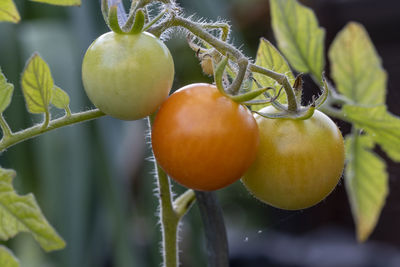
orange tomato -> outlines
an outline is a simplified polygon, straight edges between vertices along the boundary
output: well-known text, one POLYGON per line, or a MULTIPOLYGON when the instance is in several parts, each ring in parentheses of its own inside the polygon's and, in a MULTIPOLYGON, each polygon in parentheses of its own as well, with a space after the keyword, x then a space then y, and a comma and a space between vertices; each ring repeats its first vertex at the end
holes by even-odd
POLYGON ((182 88, 171 95, 161 106, 155 119, 152 129, 152 144, 155 157, 160 165, 168 175, 179 183, 189 188, 207 191, 219 189, 231 184, 239 179, 254 161, 259 143, 259 134, 257 124, 251 113, 246 107, 235 102, 220 93, 214 85, 199 83, 201 84, 192 84, 182 88))

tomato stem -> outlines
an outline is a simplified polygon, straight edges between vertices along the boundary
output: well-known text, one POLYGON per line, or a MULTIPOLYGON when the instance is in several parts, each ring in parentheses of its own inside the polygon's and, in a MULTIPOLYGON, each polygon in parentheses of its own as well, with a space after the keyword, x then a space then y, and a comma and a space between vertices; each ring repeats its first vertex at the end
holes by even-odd
MULTIPOLYGON (((238 62, 241 58, 246 58, 238 48, 214 36, 210 33, 199 23, 194 22, 189 19, 176 15, 178 16, 172 16, 159 25, 149 30, 151 32, 156 32, 160 35, 164 31, 171 27, 182 27, 188 30, 193 34, 215 48, 220 53, 225 56, 229 54, 235 58, 238 62)), ((289 81, 286 75, 275 72, 251 63, 247 64, 243 64, 242 69, 239 69, 239 72, 248 70, 265 75, 273 79, 283 86, 287 96, 288 107, 288 111, 292 113, 297 112, 299 107, 296 98, 294 90, 289 81)))
MULTIPOLYGON (((177 238, 179 221, 190 208, 195 200, 195 196, 193 190, 188 190, 174 201, 173 202, 170 180, 155 159, 154 163, 155 165, 159 197, 160 216, 162 237, 163 259, 163 267, 177 267, 179 262, 178 247, 177 238)), ((152 114, 149 118, 149 125, 151 129, 156 114, 152 114)))
POLYGON ((3 134, 3 138, 10 138, 12 136, 12 132, 9 126, 3 116, 3 114, 0 114, 0 126, 2 130, 3 134))
POLYGON ((38 124, 29 128, 14 133, 10 136, 4 135, 0 141, 0 152, 2 152, 6 149, 16 144, 44 133, 61 127, 65 126, 98 118, 105 115, 104 113, 97 109, 93 109, 93 110, 71 114, 70 116, 67 115, 63 117, 50 121, 45 129, 42 124, 38 124))
POLYGON ((225 267, 229 266, 229 253, 226 230, 224 220, 221 209, 217 201, 216 193, 212 192, 208 192, 196 191, 196 197, 197 201, 200 211, 204 227, 206 239, 208 253, 208 267, 225 267))

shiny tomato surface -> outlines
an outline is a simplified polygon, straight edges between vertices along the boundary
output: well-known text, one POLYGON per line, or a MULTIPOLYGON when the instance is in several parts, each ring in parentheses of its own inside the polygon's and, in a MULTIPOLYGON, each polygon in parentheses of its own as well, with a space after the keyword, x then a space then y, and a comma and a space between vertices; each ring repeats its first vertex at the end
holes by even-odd
MULTIPOLYGON (((251 194, 263 202, 278 208, 291 210, 302 209, 315 205, 326 197, 337 185, 344 167, 344 147, 342 134, 334 122, 327 116, 320 111, 316 111, 310 119, 304 120, 278 119, 269 119, 255 115, 260 131, 260 145, 256 160, 243 177, 242 181, 251 194)), ((275 112, 273 107, 269 106, 260 111, 266 113, 271 113, 275 112)))
POLYGON ((168 96, 171 89, 174 76, 174 65, 172 57, 167 47, 158 39, 154 36, 146 32, 135 34, 121 34, 109 32, 102 35, 93 42, 87 50, 82 63, 82 77, 84 88, 89 98, 96 107, 106 114, 122 120, 134 120, 146 117, 154 112, 168 96))
POLYGON ((155 157, 162 168, 174 179, 179 183, 189 188, 207 191, 220 189, 233 183, 239 179, 255 159, 256 153, 259 143, 259 134, 257 124, 254 118, 247 108, 233 101, 220 93, 214 85, 201 84, 192 84, 182 88, 171 95, 161 106, 155 119, 152 129, 152 144, 155 157))

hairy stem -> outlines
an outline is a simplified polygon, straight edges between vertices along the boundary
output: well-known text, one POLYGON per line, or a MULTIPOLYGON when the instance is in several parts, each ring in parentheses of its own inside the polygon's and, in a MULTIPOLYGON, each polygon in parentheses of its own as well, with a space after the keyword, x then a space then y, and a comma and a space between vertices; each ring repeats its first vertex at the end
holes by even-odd
POLYGON ((250 64, 249 67, 250 71, 256 72, 267 76, 273 79, 283 86, 284 89, 286 93, 288 102, 288 107, 289 111, 293 111, 294 112, 298 110, 298 105, 296 99, 295 93, 292 87, 289 82, 288 78, 283 74, 278 73, 267 69, 256 65, 254 64, 250 64))
MULTIPOLYGON (((195 199, 194 191, 189 190, 180 196, 173 202, 172 198, 170 181, 167 175, 155 160, 155 165, 159 197, 160 218, 161 222, 163 257, 163 267, 177 267, 179 262, 177 238, 179 221, 190 208, 195 199)), ((149 125, 152 126, 156 114, 149 116, 149 125)))
MULTIPOLYGON (((180 16, 171 16, 169 20, 165 21, 159 26, 154 29, 155 32, 159 33, 165 30, 170 27, 182 27, 188 30, 193 34, 211 45, 219 52, 223 55, 227 56, 228 54, 234 57, 238 61, 245 57, 240 50, 226 42, 216 37, 211 34, 199 24, 188 19, 180 16)), ((287 96, 288 104, 288 110, 291 112, 297 112, 298 106, 293 88, 289 82, 288 78, 283 74, 278 73, 264 68, 251 63, 248 67, 250 71, 259 73, 267 76, 273 79, 283 86, 287 96)))
POLYGON ((93 109, 93 110, 72 114, 69 116, 65 116, 59 119, 51 120, 48 124, 46 128, 43 128, 43 124, 39 124, 12 134, 8 136, 4 135, 0 141, 0 152, 2 152, 6 149, 16 144, 39 135, 52 130, 65 126, 98 118, 105 115, 104 113, 97 109, 93 109))

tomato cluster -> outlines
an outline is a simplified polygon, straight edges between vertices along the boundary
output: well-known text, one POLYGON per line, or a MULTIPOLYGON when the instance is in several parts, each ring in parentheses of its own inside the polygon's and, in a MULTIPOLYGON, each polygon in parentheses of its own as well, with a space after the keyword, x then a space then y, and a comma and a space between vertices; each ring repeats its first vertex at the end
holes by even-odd
MULTIPOLYGON (((109 32, 99 37, 88 49, 83 60, 82 73, 84 87, 91 101, 102 111, 107 114, 123 120, 133 120, 143 118, 153 113, 159 108, 152 130, 152 141, 153 151, 159 165, 177 182, 189 188, 206 191, 219 189, 228 186, 243 177, 242 181, 246 188, 258 199, 273 206, 284 209, 300 209, 312 206, 326 197, 334 188, 340 179, 344 163, 344 148, 342 135, 336 125, 323 113, 316 111, 311 118, 304 120, 282 119, 268 119, 257 115, 255 119, 247 107, 237 103, 210 84, 194 84, 181 88, 167 98, 171 88, 174 74, 173 60, 166 46, 159 40, 150 34, 144 32, 136 34, 120 34, 109 32)), ((261 111, 265 113, 273 113, 277 111, 270 106, 261 111)))

